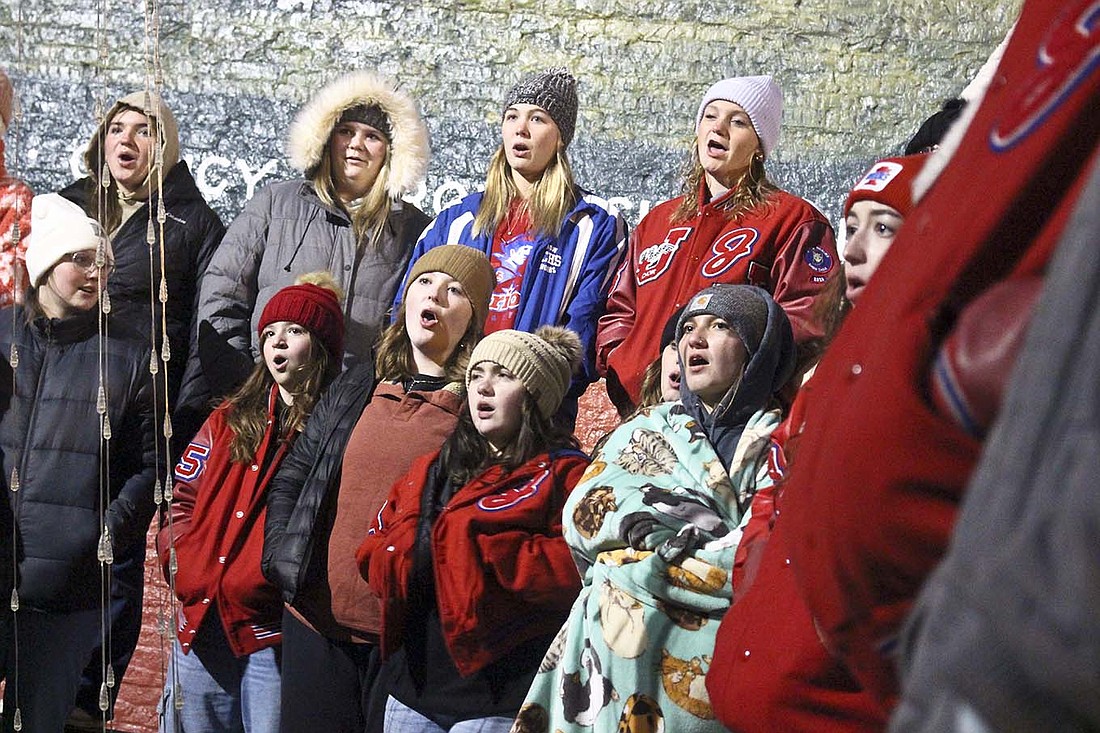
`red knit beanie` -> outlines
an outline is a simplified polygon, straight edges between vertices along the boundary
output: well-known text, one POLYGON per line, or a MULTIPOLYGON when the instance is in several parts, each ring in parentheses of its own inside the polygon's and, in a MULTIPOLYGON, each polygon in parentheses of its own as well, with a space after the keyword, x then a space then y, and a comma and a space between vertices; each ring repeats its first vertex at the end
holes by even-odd
POLYGON ((846 217, 854 203, 863 200, 871 200, 891 207, 898 211, 903 217, 907 216, 913 207, 912 192, 913 181, 924 165, 930 154, 918 154, 909 156, 886 158, 879 161, 853 186, 846 200, 843 211, 846 217))
POLYGON ((258 324, 258 332, 261 336, 265 328, 272 323, 283 321, 294 322, 308 329, 312 335, 319 339, 331 358, 338 364, 342 362, 344 353, 344 321, 341 306, 333 290, 310 283, 303 283, 286 287, 278 291, 265 306, 258 324))

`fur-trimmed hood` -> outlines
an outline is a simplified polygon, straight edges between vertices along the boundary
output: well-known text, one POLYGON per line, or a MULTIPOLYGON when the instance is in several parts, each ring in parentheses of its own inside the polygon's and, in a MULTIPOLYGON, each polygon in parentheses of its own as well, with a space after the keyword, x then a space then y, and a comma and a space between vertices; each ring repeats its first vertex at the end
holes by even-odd
POLYGON ((413 99, 405 93, 398 91, 392 82, 370 72, 360 71, 343 76, 328 84, 299 112, 290 129, 288 149, 291 164, 309 178, 313 175, 326 151, 331 132, 340 116, 346 109, 359 105, 378 105, 389 118, 392 129, 389 170, 384 183, 387 192, 394 200, 414 191, 425 178, 430 156, 430 147, 427 128, 413 99))

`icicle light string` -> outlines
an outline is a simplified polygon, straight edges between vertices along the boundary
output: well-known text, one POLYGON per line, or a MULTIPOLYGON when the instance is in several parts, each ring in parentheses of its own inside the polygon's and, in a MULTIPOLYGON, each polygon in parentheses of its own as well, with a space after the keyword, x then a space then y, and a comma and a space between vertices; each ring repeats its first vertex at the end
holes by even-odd
MULTIPOLYGON (((99 503, 101 532, 97 550, 101 581, 100 588, 100 688, 97 702, 102 730, 106 730, 110 704, 106 683, 109 675, 113 680, 112 660, 111 607, 112 566, 114 562, 113 541, 107 522, 107 509, 110 503, 110 469, 112 429, 110 415, 110 384, 107 366, 107 340, 109 336, 109 315, 111 311, 111 302, 103 267, 107 264, 106 241, 100 240, 96 250, 96 266, 101 268, 97 318, 99 343, 98 356, 99 381, 97 399, 97 412, 100 423, 101 459, 99 463, 100 498, 99 503)), ((94 161, 99 171, 100 187, 96 189, 98 221, 106 221, 107 197, 111 194, 112 175, 106 159, 106 131, 111 121, 105 118, 108 112, 106 78, 109 61, 109 41, 107 32, 109 13, 108 0, 101 0, 98 6, 97 21, 97 69, 100 81, 94 116, 99 160, 94 161)))
MULTIPOLYGON (((14 702, 13 727, 15 731, 22 731, 22 715, 20 703, 20 653, 19 616, 20 602, 17 588, 18 576, 18 538, 15 520, 11 528, 11 570, 12 588, 9 602, 11 611, 13 640, 12 661, 15 669, 10 669, 6 684, 10 685, 14 702)), ((23 270, 18 266, 17 257, 21 240, 29 233, 21 231, 20 224, 23 214, 21 197, 16 197, 17 210, 12 232, 13 264, 13 298, 24 286, 22 278, 23 270)), ((13 92, 13 111, 11 128, 8 133, 12 144, 13 156, 13 170, 18 172, 15 167, 20 159, 19 152, 23 114, 17 95, 13 92)), ((24 68, 24 53, 23 38, 24 32, 23 3, 17 1, 15 11, 16 60, 18 69, 24 68)), ((23 456, 16 456, 9 481, 9 489, 13 495, 9 498, 17 507, 20 502, 20 479, 17 466, 23 456)), ((11 394, 16 395, 16 372, 19 362, 19 352, 13 337, 9 357, 12 374, 11 394)), ((12 335, 16 334, 17 312, 23 309, 12 307, 12 335)), ((13 509, 13 517, 18 514, 13 509)))
POLYGON ((177 612, 175 585, 176 564, 171 512, 172 490, 172 471, 171 440, 173 433, 168 391, 171 348, 168 338, 167 317, 169 294, 166 272, 165 227, 167 215, 163 192, 165 171, 164 151, 167 143, 164 123, 159 113, 164 84, 160 50, 160 10, 158 0, 147 0, 143 3, 144 15, 145 85, 145 113, 154 123, 153 135, 154 147, 151 158, 150 183, 155 178, 155 191, 151 191, 146 236, 149 253, 151 349, 149 367, 153 388, 155 410, 164 416, 154 422, 162 427, 156 442, 156 459, 159 467, 163 456, 166 469, 164 481, 158 475, 154 485, 154 502, 164 513, 170 539, 167 609, 162 605, 157 614, 160 645, 162 683, 170 679, 174 706, 177 711, 184 705, 178 670, 170 651, 177 612))

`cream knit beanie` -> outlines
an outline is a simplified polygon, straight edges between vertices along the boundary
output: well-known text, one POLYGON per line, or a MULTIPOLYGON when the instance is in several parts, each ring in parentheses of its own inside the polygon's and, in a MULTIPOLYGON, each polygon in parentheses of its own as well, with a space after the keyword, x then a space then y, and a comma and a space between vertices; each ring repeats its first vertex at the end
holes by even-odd
POLYGON ((559 406, 569 387, 574 370, 580 365, 581 345, 578 335, 569 329, 555 326, 542 326, 534 333, 511 330, 497 331, 487 336, 478 343, 471 356, 466 374, 466 382, 468 386, 473 368, 479 363, 489 361, 507 368, 525 387, 534 399, 543 417, 551 417, 559 406))

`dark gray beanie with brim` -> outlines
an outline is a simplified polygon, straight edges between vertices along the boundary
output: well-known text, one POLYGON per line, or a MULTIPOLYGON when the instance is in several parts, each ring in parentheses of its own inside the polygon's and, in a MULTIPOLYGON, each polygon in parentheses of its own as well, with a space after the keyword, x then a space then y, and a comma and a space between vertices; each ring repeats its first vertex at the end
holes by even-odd
POLYGON ((759 349, 761 341, 767 328, 769 309, 768 300, 760 295, 765 292, 753 286, 743 285, 717 284, 700 291, 686 304, 680 316, 676 329, 676 340, 678 344, 683 334, 684 323, 694 316, 707 314, 721 318, 733 328, 743 343, 750 357, 759 349))

